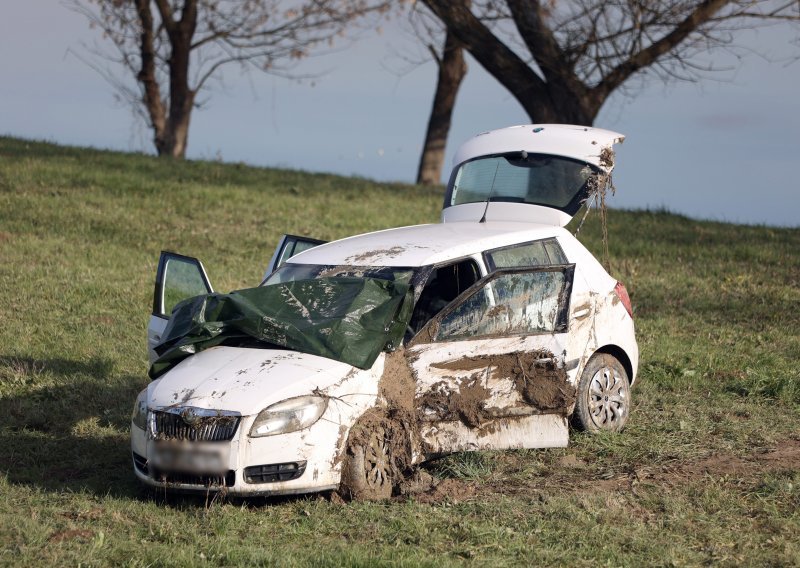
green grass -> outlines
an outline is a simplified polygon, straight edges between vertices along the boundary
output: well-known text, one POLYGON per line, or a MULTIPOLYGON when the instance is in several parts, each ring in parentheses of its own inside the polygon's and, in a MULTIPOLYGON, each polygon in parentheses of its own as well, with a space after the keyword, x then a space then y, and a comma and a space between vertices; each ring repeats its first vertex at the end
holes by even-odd
MULTIPOLYGON (((800 231, 695 221, 665 212, 610 211, 611 272, 627 284, 635 309, 642 364, 629 429, 617 436, 572 435, 569 449, 456 455, 431 465, 430 472, 464 490, 461 496, 425 503, 414 497, 378 504, 339 504, 319 497, 223 502, 197 498, 155 498, 138 488, 130 469, 127 427, 135 394, 147 384, 145 335, 159 250, 167 249, 202 258, 216 289, 224 291, 257 284, 282 232, 331 239, 375 229, 437 220, 442 191, 326 175, 207 162, 180 162, 0 138, 0 545, 0 565, 306 565, 331 566, 496 564, 613 565, 795 565, 800 563, 800 478, 796 448, 800 430, 800 231), (748 466, 738 469, 725 465, 736 458, 748 466)), ((580 237, 597 254, 601 249, 597 218, 591 215, 580 237)))

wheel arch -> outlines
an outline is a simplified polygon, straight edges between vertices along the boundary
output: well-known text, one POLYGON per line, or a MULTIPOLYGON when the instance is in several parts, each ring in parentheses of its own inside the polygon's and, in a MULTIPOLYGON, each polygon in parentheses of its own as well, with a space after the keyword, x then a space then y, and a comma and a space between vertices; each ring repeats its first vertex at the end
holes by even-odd
POLYGON ((595 351, 595 354, 604 353, 611 355, 620 361, 626 372, 630 381, 632 387, 635 381, 635 380, 632 362, 630 358, 625 351, 625 350, 618 346, 613 344, 609 344, 601 347, 595 351))

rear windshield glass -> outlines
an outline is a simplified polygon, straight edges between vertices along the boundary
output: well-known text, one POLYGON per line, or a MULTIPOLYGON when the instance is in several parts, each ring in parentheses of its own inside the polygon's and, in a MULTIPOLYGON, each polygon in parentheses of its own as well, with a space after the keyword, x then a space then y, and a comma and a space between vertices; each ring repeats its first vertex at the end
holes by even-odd
POLYGON ((481 157, 461 164, 454 173, 450 185, 447 206, 490 201, 500 201, 526 203, 552 207, 574 214, 579 209, 581 202, 585 198, 586 184, 594 170, 590 165, 580 161, 552 155, 515 152, 510 154, 481 157))

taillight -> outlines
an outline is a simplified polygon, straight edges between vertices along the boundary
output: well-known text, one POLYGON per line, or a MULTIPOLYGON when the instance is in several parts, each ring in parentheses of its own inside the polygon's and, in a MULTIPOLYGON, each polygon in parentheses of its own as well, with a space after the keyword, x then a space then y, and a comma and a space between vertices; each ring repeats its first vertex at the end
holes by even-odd
POLYGON ((617 282, 614 290, 617 296, 620 300, 625 308, 630 317, 633 318, 633 312, 631 303, 630 298, 627 291, 625 287, 621 282, 617 282))

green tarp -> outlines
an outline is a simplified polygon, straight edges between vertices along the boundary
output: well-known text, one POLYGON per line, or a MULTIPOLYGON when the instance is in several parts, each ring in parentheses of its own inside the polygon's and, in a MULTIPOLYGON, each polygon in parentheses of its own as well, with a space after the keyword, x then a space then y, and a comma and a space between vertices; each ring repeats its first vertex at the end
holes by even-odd
POLYGON ((254 340, 336 360, 364 369, 370 368, 381 351, 399 345, 410 318, 412 295, 408 285, 380 279, 337 277, 302 280, 241 290, 226 294, 215 293, 190 298, 176 305, 156 351, 159 357, 150 368, 150 378, 156 378, 190 355, 217 345, 251 345, 254 340))

